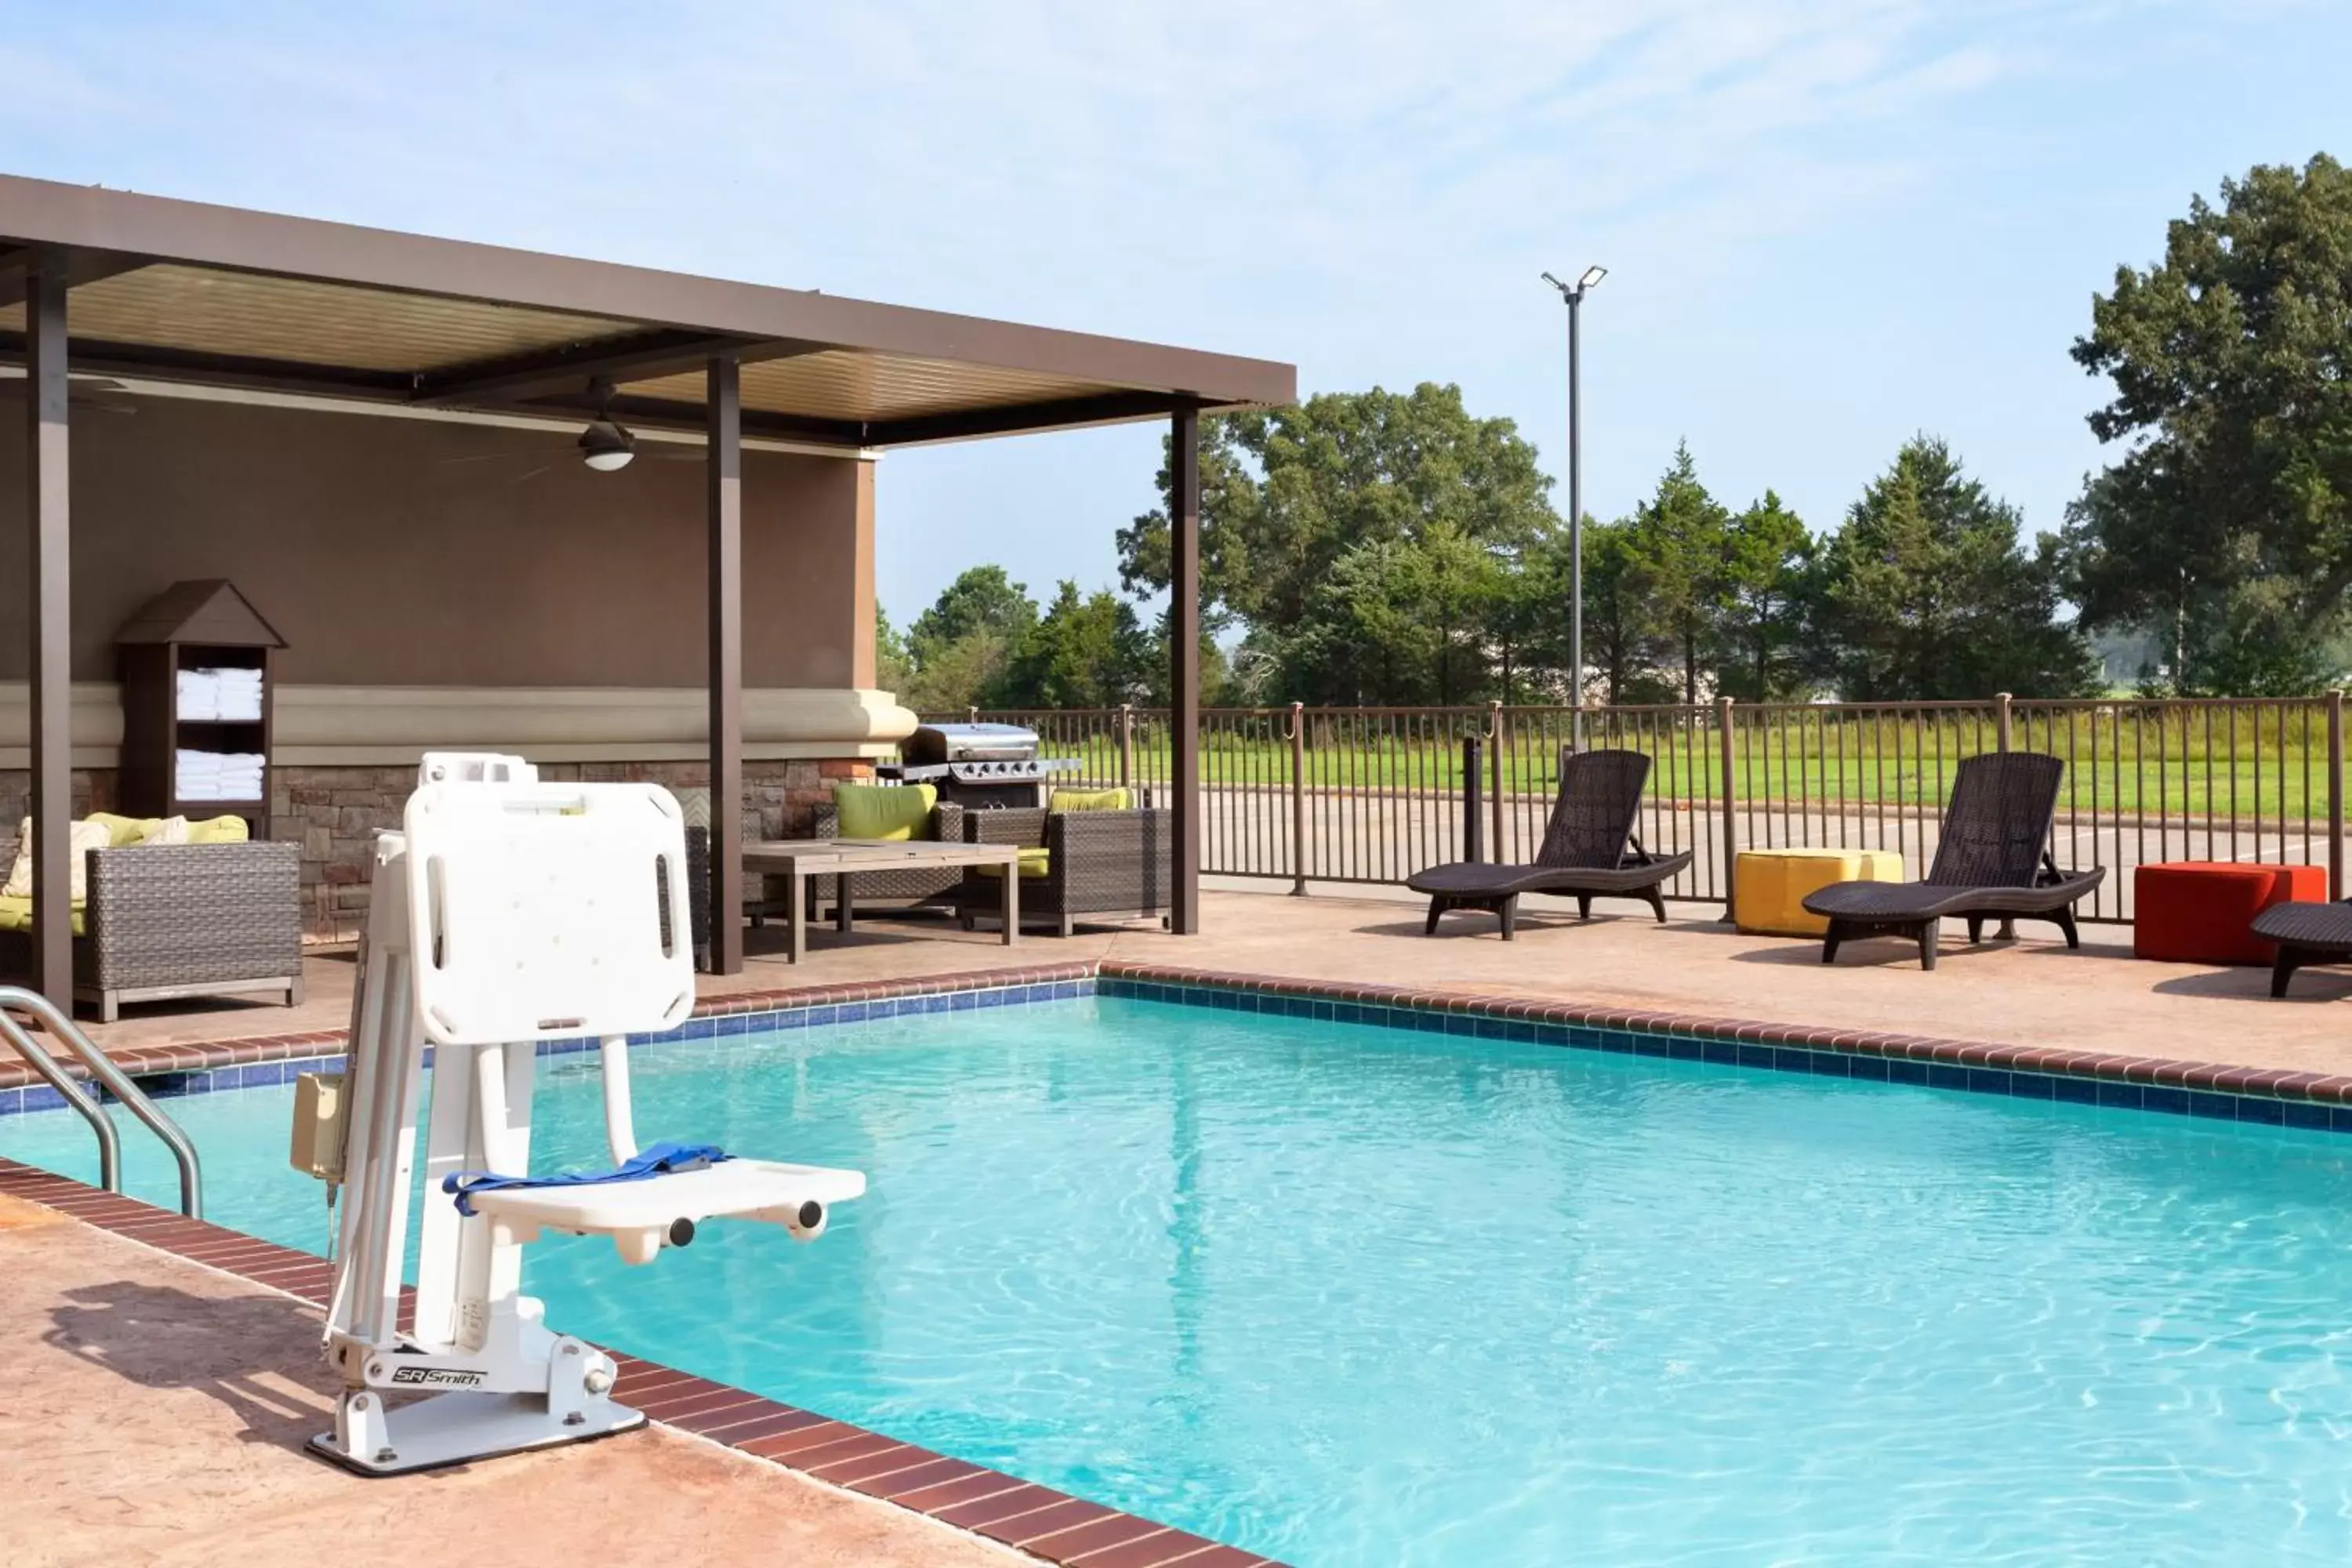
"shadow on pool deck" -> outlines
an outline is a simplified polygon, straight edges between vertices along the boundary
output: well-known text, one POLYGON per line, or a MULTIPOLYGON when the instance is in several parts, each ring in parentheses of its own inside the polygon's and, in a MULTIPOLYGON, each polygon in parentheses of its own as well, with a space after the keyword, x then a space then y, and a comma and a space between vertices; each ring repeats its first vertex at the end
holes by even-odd
POLYGON ((330 1384, 318 1353, 318 1314, 287 1298, 19 1203, 0 1214, 0 1452, 39 1460, 12 1467, 0 1558, 8 1568, 135 1562, 183 1564, 412 1563, 445 1568, 516 1568, 537 1563, 782 1563, 908 1568, 997 1568, 1034 1560, 884 1504, 836 1491, 768 1464, 664 1428, 394 1480, 362 1480, 301 1452, 301 1444, 331 1424, 330 1384))

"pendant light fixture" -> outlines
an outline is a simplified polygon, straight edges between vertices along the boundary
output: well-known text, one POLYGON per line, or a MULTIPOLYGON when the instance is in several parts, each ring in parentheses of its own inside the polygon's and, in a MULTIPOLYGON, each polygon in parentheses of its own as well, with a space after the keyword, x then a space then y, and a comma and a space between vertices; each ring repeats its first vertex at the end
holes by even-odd
POLYGON ((587 468, 599 472, 614 472, 627 467, 635 456, 635 437, 611 416, 610 405, 614 390, 608 378, 599 377, 591 384, 591 390, 600 400, 597 416, 583 430, 577 442, 587 468))

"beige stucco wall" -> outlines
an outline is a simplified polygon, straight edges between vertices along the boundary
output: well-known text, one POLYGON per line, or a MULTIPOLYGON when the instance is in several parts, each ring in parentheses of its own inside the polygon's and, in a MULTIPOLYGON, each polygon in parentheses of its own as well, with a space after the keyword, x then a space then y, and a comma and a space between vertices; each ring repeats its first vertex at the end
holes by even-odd
MULTIPOLYGON (((628 469, 596 475, 579 462, 565 431, 515 430, 312 410, 141 397, 127 416, 77 407, 73 436, 73 648, 77 681, 112 681, 114 632, 144 600, 179 578, 228 576, 289 642, 278 671, 285 685, 326 688, 695 688, 704 680, 703 470, 698 448, 646 442, 628 469)), ((752 689, 869 689, 873 681, 873 465, 867 460, 753 450, 744 455, 744 684, 752 689)), ((27 665, 23 403, 13 396, 0 408, 0 681, 22 681, 27 665)))

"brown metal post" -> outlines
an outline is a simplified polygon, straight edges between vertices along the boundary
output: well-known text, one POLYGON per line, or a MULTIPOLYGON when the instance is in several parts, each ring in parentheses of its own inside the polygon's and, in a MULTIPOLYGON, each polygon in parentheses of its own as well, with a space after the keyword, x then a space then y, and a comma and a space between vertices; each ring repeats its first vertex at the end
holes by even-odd
POLYGON ((30 259, 25 286, 29 560, 31 752, 30 807, 36 900, 33 934, 34 986, 62 1009, 70 1011, 72 973, 69 841, 71 816, 69 493, 67 258, 61 251, 42 251, 30 259))
POLYGON ((1736 873, 1738 848, 1737 821, 1736 740, 1733 698, 1723 696, 1717 700, 1720 740, 1722 881, 1726 921, 1735 919, 1736 873))
POLYGON ((2346 897, 2344 861, 2345 795, 2345 751, 2343 727, 2344 692, 2337 689, 2327 693, 2327 736, 2328 740, 2327 786, 2329 897, 2339 900, 2346 897))
POLYGON ((1119 708, 1118 735, 1118 784, 1120 787, 1131 789, 1134 785, 1133 709, 1131 704, 1123 704, 1119 708))
POLYGON ((741 488, 740 367, 734 358, 710 358, 707 366, 709 720, 711 805, 710 921, 713 972, 722 974, 740 973, 743 963, 741 654, 741 488))
POLYGON ((2011 713, 2012 695, 2006 690, 1996 694, 1997 746, 2000 752, 2006 753, 2011 750, 2011 713))
POLYGON ((1171 928, 1178 934, 1195 934, 1200 929, 1199 870, 1202 840, 1198 757, 1200 711, 1199 625, 1201 590, 1199 548, 1199 415, 1189 407, 1172 415, 1170 459, 1171 490, 1171 599, 1170 616, 1171 673, 1171 739, 1174 879, 1171 928))
POLYGON ((1500 861, 1509 858, 1505 838, 1506 812, 1504 795, 1506 742, 1504 733, 1503 703, 1491 700, 1489 709, 1488 739, 1489 749, 1489 794, 1490 841, 1494 859, 1500 861))
POLYGON ((1304 704, 1294 700, 1290 710, 1291 787, 1290 791, 1293 896, 1307 896, 1307 813, 1305 786, 1306 752, 1304 737, 1304 704))

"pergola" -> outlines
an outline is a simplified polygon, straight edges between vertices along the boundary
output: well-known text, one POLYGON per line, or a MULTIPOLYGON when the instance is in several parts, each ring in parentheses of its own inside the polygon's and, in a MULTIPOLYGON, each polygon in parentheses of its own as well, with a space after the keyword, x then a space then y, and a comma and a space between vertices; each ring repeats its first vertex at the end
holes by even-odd
MULTIPOLYGON (((68 886, 70 525, 68 375, 100 375, 344 402, 586 419, 604 411, 635 426, 700 432, 707 448, 708 679, 714 912, 741 906, 741 443, 747 435, 861 453, 911 444, 1166 418, 1171 434, 1174 930, 1198 930, 1198 420, 1202 410, 1285 404, 1295 398, 1296 371, 1286 364, 394 232, 0 175, 0 363, 22 364, 27 383, 31 812, 37 886, 68 886)), ((41 897, 33 934, 38 988, 64 1005, 71 995, 68 900, 41 897)), ((740 970, 743 937, 737 920, 713 920, 718 969, 740 970)))

